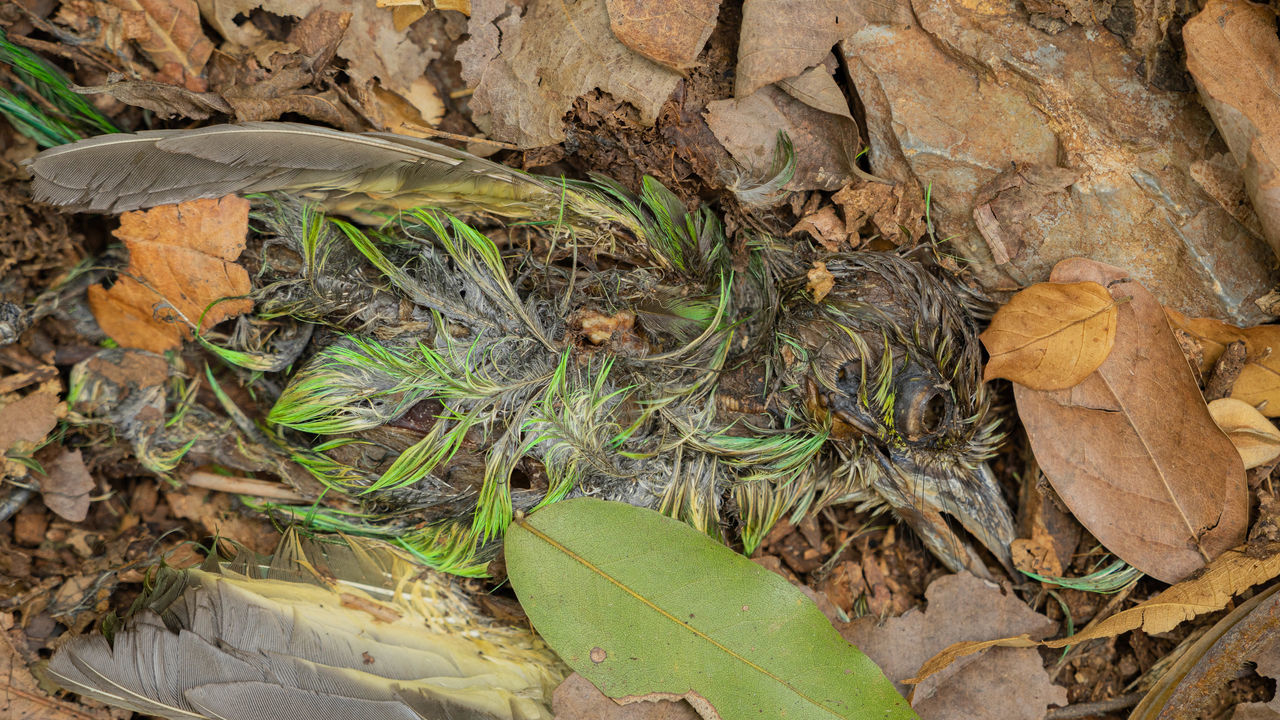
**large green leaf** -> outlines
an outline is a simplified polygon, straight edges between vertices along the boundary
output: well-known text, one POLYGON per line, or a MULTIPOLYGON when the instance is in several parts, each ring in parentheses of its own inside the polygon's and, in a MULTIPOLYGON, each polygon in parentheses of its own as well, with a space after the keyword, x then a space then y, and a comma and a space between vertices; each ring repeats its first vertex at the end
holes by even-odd
POLYGON ((800 719, 867 718, 886 720, 917 717, 877 666, 840 636, 814 604, 788 582, 688 526, 654 512, 622 504, 584 498, 552 504, 515 523, 506 535, 506 563, 512 585, 535 627, 570 666, 612 697, 696 693, 694 701, 709 703, 723 720, 774 718, 800 719))

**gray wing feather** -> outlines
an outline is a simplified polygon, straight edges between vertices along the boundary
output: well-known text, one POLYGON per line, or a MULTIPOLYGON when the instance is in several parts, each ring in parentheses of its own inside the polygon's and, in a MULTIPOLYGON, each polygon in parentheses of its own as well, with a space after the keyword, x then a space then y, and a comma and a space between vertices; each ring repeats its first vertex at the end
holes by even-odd
POLYGON ((301 124, 263 122, 185 130, 164 130, 96 137, 43 151, 30 162, 33 198, 79 211, 119 212, 199 198, 284 190, 310 190, 336 195, 363 193, 375 196, 402 193, 467 197, 471 206, 555 203, 560 189, 542 180, 434 142, 382 133, 357 134, 301 124))
MULTIPOLYGON (((354 586, 327 584, 317 568, 340 569, 398 598, 387 586, 404 573, 393 568, 391 555, 376 548, 332 546, 325 556, 288 534, 275 558, 244 557, 237 567, 253 575, 239 575, 232 566, 216 570, 160 571, 151 594, 109 642, 101 635, 75 637, 58 649, 47 667, 50 678, 81 695, 146 714, 179 720, 543 720, 550 718, 547 699, 559 673, 544 665, 551 656, 523 655, 516 647, 437 628, 406 604, 393 605, 406 615, 391 623, 372 619, 366 612, 349 608, 340 590, 357 591, 354 586)), ((464 609, 457 598, 440 607, 452 613, 464 609)), ((423 586, 423 597, 430 597, 434 587, 444 594, 444 586, 423 586)))

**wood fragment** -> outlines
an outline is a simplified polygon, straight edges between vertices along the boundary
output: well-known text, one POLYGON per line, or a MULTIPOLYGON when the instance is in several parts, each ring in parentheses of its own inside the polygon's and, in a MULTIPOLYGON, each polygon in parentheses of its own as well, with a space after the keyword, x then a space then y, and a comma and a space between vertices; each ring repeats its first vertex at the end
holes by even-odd
POLYGON ((193 471, 185 476, 185 480, 188 485, 225 493, 249 495, 264 498, 292 502, 306 502, 310 499, 280 483, 242 477, 226 476, 204 471, 193 471))
POLYGON ((1205 402, 1210 402, 1230 396, 1231 392, 1245 365, 1247 352, 1246 343, 1240 339, 1229 344, 1218 359, 1206 383, 1205 390, 1205 402))

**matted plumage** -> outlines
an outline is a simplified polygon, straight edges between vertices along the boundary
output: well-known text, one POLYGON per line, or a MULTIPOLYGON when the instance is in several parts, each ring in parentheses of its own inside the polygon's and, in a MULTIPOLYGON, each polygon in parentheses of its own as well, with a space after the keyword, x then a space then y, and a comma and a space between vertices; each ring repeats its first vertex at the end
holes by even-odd
POLYGON ((986 570, 946 518, 953 518, 1007 566, 1013 527, 999 488, 985 464, 1001 436, 982 383, 976 324, 984 303, 934 260, 932 245, 894 252, 826 253, 747 230, 730 239, 710 208, 689 209, 652 179, 636 195, 605 179, 577 182, 532 176, 432 142, 378 133, 359 135, 289 123, 251 124, 104 136, 44 151, 31 162, 35 198, 81 210, 113 212, 230 193, 263 193, 256 215, 262 250, 254 295, 256 310, 220 353, 243 366, 278 372, 299 355, 250 344, 257 319, 336 328, 331 340, 291 373, 268 418, 281 446, 321 481, 359 503, 360 511, 270 505, 315 527, 386 537, 430 565, 460 574, 481 574, 514 513, 581 493, 655 508, 719 537, 735 536, 750 552, 777 521, 846 501, 892 509, 950 569, 986 570), (834 284, 822 298, 808 288, 807 272, 821 261, 834 284), (417 429, 411 442, 378 431, 396 424, 417 429), (296 260, 273 263, 277 251, 296 260))

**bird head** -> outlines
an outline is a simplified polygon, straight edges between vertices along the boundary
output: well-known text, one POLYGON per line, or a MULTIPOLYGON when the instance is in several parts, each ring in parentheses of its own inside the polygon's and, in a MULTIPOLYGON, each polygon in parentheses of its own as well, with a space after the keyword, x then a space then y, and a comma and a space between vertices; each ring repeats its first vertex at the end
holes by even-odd
POLYGON ((1001 438, 981 377, 981 361, 974 315, 976 297, 948 274, 931 270, 927 264, 892 253, 863 253, 831 256, 824 263, 833 285, 819 301, 809 291, 793 293, 785 306, 779 330, 804 358, 791 366, 805 377, 793 381, 806 389, 806 412, 828 425, 842 463, 834 472, 836 491, 826 494, 832 501, 857 500, 886 505, 913 528, 931 550, 952 570, 983 568, 947 518, 957 522, 1007 566, 1014 530, 1008 507, 986 462, 1001 438))

